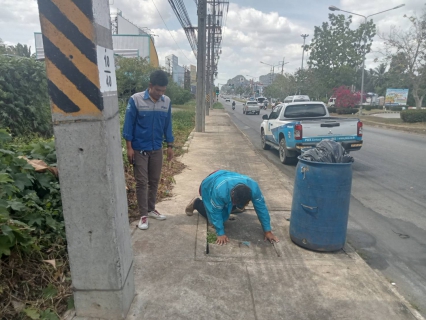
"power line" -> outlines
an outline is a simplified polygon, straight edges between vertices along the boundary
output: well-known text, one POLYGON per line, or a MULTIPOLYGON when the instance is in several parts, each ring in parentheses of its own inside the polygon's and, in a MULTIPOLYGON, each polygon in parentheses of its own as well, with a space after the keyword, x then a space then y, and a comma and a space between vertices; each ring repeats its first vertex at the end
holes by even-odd
POLYGON ((154 0, 151 0, 155 7, 164 24, 172 38, 182 54, 183 54, 189 63, 191 63, 191 62, 185 54, 181 48, 176 41, 167 25, 164 20, 155 3, 154 0))

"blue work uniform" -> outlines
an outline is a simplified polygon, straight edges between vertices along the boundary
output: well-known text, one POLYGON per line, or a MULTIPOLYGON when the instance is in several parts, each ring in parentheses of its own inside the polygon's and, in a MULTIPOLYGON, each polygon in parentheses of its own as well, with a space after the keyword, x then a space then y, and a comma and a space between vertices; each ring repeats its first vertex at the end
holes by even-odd
MULTIPOLYGON (((221 236, 225 234, 224 227, 224 222, 229 219, 230 214, 232 210, 233 205, 231 197, 231 192, 233 188, 239 184, 243 184, 249 187, 252 191, 252 202, 255 210, 264 232, 271 231, 270 218, 268 210, 258 183, 249 177, 238 173, 224 170, 218 170, 207 177, 201 182, 200 191, 205 209, 210 222, 212 223, 216 230, 217 235, 221 236)), ((240 206, 245 204, 236 204, 240 206)))
POLYGON ((169 97, 164 95, 157 101, 153 102, 150 98, 148 90, 134 94, 129 100, 127 105, 125 119, 123 127, 123 138, 128 141, 131 141, 133 150, 153 151, 161 149, 163 141, 169 143, 173 143, 174 139, 172 130, 171 102, 169 97))

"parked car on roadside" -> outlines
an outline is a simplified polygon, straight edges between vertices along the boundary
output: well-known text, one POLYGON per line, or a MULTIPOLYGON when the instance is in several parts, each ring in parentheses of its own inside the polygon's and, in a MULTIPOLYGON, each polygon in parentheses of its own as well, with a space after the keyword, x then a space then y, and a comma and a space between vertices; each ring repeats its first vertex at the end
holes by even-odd
POLYGON ((330 117, 328 110, 324 103, 320 101, 309 101, 305 102, 282 103, 275 107, 269 115, 263 115, 263 121, 260 125, 262 148, 266 150, 271 148, 278 149, 280 160, 284 165, 293 162, 301 152, 302 148, 313 147, 319 142, 326 139, 331 139, 341 144, 346 151, 353 151, 360 150, 363 142, 362 137, 362 133, 363 125, 360 119, 352 118, 330 117))

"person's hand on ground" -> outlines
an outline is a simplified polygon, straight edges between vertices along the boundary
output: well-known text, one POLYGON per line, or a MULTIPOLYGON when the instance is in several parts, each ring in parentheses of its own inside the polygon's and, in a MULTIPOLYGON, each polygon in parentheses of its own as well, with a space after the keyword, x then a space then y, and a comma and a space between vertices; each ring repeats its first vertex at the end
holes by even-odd
POLYGON ((266 241, 267 240, 271 243, 272 243, 276 242, 275 243, 279 242, 279 239, 270 231, 266 232, 265 231, 265 236, 264 240, 266 241))
POLYGON ((221 235, 223 236, 217 236, 216 244, 221 245, 225 244, 225 245, 229 242, 229 238, 225 235, 221 235))

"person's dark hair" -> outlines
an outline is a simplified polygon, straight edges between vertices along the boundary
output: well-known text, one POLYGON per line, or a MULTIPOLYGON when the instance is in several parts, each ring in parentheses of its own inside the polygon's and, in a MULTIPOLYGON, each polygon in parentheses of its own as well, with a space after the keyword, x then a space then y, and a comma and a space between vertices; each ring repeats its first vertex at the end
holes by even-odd
POLYGON ((152 72, 150 76, 150 83, 153 85, 157 85, 163 87, 168 85, 168 75, 165 71, 161 70, 157 70, 153 72, 152 72))
POLYGON ((243 184, 238 184, 240 185, 235 186, 232 191, 232 199, 234 203, 235 204, 240 205, 244 205, 248 203, 252 198, 252 190, 247 186, 243 184))

